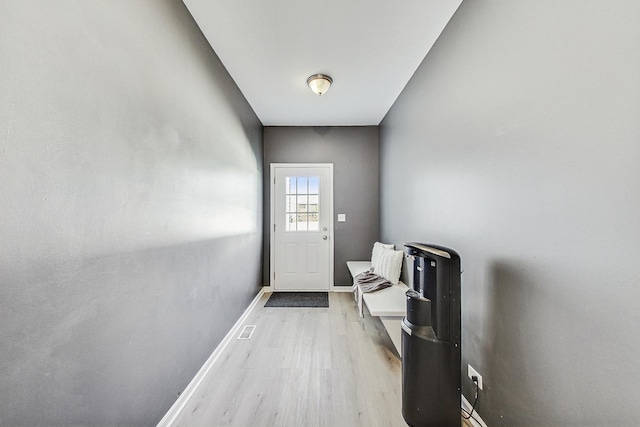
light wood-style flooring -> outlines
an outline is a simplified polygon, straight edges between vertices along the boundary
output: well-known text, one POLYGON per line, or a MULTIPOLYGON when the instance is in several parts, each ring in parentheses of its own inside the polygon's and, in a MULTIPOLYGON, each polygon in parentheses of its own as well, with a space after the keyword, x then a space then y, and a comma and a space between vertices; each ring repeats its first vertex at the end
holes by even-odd
POLYGON ((244 324, 257 326, 250 340, 232 340, 175 422, 174 426, 225 426, 252 427, 270 426, 385 427, 406 426, 401 413, 401 363, 392 343, 378 318, 367 315, 359 319, 352 293, 330 293, 330 308, 263 308, 269 294, 264 295, 244 324))

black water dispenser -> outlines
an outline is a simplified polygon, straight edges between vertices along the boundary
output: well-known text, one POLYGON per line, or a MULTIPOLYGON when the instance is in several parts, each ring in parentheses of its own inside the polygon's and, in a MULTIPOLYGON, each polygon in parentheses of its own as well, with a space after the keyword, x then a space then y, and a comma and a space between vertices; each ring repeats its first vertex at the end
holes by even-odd
POLYGON ((429 244, 413 243, 406 243, 410 288, 406 293, 407 314, 402 323, 402 412, 405 420, 411 427, 434 426, 442 427, 453 426, 459 427, 461 423, 461 287, 460 259, 457 253, 449 249, 429 244))

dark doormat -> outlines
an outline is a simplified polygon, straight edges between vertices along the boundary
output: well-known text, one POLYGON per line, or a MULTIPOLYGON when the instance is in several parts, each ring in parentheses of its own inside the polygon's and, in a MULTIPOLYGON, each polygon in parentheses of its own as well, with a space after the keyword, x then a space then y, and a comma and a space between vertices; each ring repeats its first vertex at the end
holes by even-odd
POLYGON ((264 307, 301 307, 324 308, 329 307, 328 294, 327 292, 274 292, 269 298, 264 307))

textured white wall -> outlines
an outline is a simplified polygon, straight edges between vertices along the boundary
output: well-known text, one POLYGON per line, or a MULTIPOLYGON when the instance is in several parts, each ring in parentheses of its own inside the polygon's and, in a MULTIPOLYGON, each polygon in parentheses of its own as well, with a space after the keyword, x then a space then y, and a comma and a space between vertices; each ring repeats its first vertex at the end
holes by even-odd
MULTIPOLYGON (((640 336, 634 331, 639 323, 640 271, 640 111, 640 3, 628 1, 496 1, 464 2, 381 125, 381 238, 396 243, 422 241, 452 247, 462 256, 463 373, 470 362, 484 377, 479 412, 489 426, 632 425, 640 421, 634 407, 633 379, 639 378, 640 336)), ((470 381, 464 380, 466 398, 474 400, 470 381)))
POLYGON ((0 313, 0 425, 139 425, 157 423, 258 290, 261 274, 262 207, 262 126, 180 1, 50 1, 3 1, 0 17, 0 313))

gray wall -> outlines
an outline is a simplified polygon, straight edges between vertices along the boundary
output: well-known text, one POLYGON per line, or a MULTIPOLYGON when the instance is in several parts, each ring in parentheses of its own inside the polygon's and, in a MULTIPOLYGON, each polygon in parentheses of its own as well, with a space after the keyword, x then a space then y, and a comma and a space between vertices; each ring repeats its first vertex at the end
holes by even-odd
POLYGON ((335 268, 334 281, 336 286, 349 285, 353 282, 345 265, 348 260, 369 260, 373 244, 379 237, 379 183, 378 174, 379 152, 377 127, 264 127, 264 210, 265 214, 264 239, 264 284, 269 285, 270 205, 270 197, 269 176, 271 163, 334 163, 334 198, 335 268), (346 214, 346 222, 337 223, 337 216, 340 212, 346 214))
MULTIPOLYGON (((486 388, 481 394, 479 413, 490 426, 614 426, 639 424, 635 381, 640 377, 640 308, 640 78, 640 2, 616 1, 489 0, 464 2, 381 125, 381 238, 396 243, 416 240, 446 245, 460 252, 463 271, 463 364, 471 363, 483 376, 486 388)), ((473 399, 470 381, 465 379, 464 396, 473 399)))
POLYGON ((19 0, 3 2, 0 17, 0 294, 0 425, 153 425, 159 421, 256 294, 261 283, 262 209, 262 126, 199 31, 182 2, 170 0, 63 2, 19 0))

